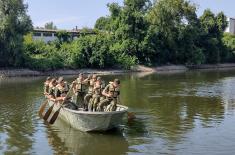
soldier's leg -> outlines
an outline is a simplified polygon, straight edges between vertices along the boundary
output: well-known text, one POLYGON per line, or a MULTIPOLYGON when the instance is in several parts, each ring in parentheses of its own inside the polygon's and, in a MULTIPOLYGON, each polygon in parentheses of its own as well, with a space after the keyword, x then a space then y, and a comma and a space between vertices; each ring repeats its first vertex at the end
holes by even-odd
POLYGON ((110 100, 109 99, 105 99, 103 100, 98 104, 97 111, 104 111, 104 106, 108 105, 110 102, 110 100))
POLYGON ((84 99, 85 93, 82 92, 80 96, 81 100, 82 107, 85 111, 86 109, 86 105, 85 107, 84 99))
POLYGON ((106 111, 116 111, 116 106, 117 108, 116 104, 117 106, 117 100, 115 99, 113 99, 109 105, 107 107, 106 111))
POLYGON ((84 106, 86 110, 88 107, 89 102, 92 96, 92 94, 86 94, 84 98, 84 106))
POLYGON ((76 92, 72 99, 72 100, 78 107, 79 103, 79 94, 77 93, 76 92))
POLYGON ((92 97, 89 102, 88 105, 88 111, 93 111, 93 104, 95 97, 92 97))
POLYGON ((107 105, 107 107, 103 110, 106 111, 110 111, 110 109, 112 101, 111 101, 109 105, 107 105))
POLYGON ((100 102, 106 98, 103 96, 100 97, 100 102))
POLYGON ((98 106, 99 101, 100 103, 100 98, 101 97, 98 96, 94 97, 93 104, 93 111, 96 111, 98 106))
POLYGON ((114 99, 113 102, 111 109, 111 111, 116 111, 117 107, 117 99, 114 99))
POLYGON ((76 104, 77 104, 79 108, 84 108, 84 93, 78 92, 76 104))

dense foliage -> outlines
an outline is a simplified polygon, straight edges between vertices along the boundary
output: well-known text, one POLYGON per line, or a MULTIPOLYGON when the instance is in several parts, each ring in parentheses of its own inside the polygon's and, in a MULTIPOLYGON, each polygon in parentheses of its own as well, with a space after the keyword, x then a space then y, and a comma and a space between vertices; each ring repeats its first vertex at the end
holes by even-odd
MULTIPOLYGON (((187 0, 159 0, 153 2, 149 0, 124 0, 122 7, 117 3, 112 3, 107 5, 110 12, 108 16, 97 19, 95 26, 95 34, 91 34, 83 35, 90 30, 85 28, 78 39, 72 40, 68 33, 60 30, 57 34, 58 40, 48 43, 33 40, 31 34, 24 36, 24 48, 22 51, 22 37, 31 27, 31 22, 29 18, 25 13, 26 6, 20 1, 11 0, 8 2, 20 4, 19 12, 16 11, 9 21, 7 14, 3 15, 4 6, 9 3, 0 0, 1 4, 0 13, 1 13, 0 20, 9 22, 7 28, 1 21, 0 26, 0 36, 1 56, 7 57, 7 59, 1 60, 0 65, 5 64, 9 65, 22 64, 17 61, 24 62, 24 66, 36 69, 47 70, 61 68, 104 68, 117 67, 128 68, 136 64, 154 65, 173 64, 181 64, 190 65, 208 63, 216 63, 231 62, 235 60, 234 52, 235 50, 235 36, 223 33, 227 25, 226 17, 223 12, 215 14, 209 10, 205 10, 202 16, 198 17, 196 13, 196 6, 187 0), (10 58, 13 52, 17 58, 10 58), (5 35, 8 40, 3 39, 5 35)), ((47 26, 54 27, 53 23, 49 23, 47 26)))
POLYGON ((135 64, 135 59, 130 57, 127 55, 123 54, 113 51, 109 45, 113 43, 113 36, 105 33, 101 33, 94 35, 86 35, 78 38, 78 39, 68 42, 61 42, 59 39, 53 42, 48 43, 38 40, 34 41, 31 34, 26 35, 25 38, 24 45, 27 57, 26 66, 30 67, 34 69, 47 70, 59 68, 73 68, 71 69, 88 67, 91 68, 100 68, 121 67, 128 68, 135 64))
POLYGON ((114 45, 117 45, 117 50, 130 56, 135 56, 138 63, 153 65, 170 64, 184 64, 189 65, 207 63, 214 63, 227 62, 233 59, 234 55, 228 47, 222 40, 224 31, 227 26, 226 16, 221 12, 216 15, 209 10, 205 10, 201 17, 197 17, 196 10, 196 6, 189 1, 185 0, 160 0, 156 1, 151 5, 150 0, 124 0, 124 6, 120 6, 116 3, 109 4, 110 16, 99 18, 94 27, 100 30, 109 32, 114 35, 115 39, 114 45))
POLYGON ((24 53, 22 52, 23 46, 23 36, 31 30, 32 30, 32 26, 30 18, 27 14, 26 16, 26 10, 27 6, 23 4, 23 0, 0 0, 0 67, 16 66, 20 66, 24 64, 24 53))

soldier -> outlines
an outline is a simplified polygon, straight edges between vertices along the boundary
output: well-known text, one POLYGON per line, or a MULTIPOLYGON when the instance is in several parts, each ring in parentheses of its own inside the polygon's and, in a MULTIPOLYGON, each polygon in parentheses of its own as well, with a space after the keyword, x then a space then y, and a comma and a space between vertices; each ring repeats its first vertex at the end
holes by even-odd
POLYGON ((69 90, 69 86, 68 86, 67 82, 64 81, 63 77, 60 77, 57 82, 58 82, 57 87, 56 85, 55 93, 56 101, 62 102, 62 104, 64 100, 64 103, 65 107, 75 110, 78 108, 75 104, 69 101, 68 98, 67 94, 69 90))
POLYGON ((89 105, 87 104, 90 104, 93 93, 93 91, 94 85, 97 79, 97 76, 94 74, 93 74, 91 79, 90 80, 88 76, 87 82, 88 80, 88 86, 89 84, 88 89, 88 93, 85 95, 84 100, 84 102, 87 109, 87 106, 89 110, 89 105))
POLYGON ((108 84, 102 92, 102 96, 103 95, 107 98, 103 100, 98 104, 97 110, 100 111, 104 111, 104 106, 108 106, 107 107, 106 111, 115 111, 116 109, 116 105, 118 101, 118 98, 120 94, 120 81, 119 79, 115 79, 114 81, 108 84))
POLYGON ((75 85, 73 88, 74 93, 76 97, 75 98, 75 102, 79 107, 83 107, 86 111, 86 108, 84 104, 85 87, 85 84, 88 82, 86 81, 85 80, 83 73, 80 73, 79 76, 79 78, 78 78, 74 81, 75 85))
POLYGON ((56 83, 56 79, 54 78, 52 79, 51 80, 49 86, 49 88, 47 98, 50 100, 55 101, 56 100, 55 93, 56 83))
POLYGON ((97 79, 95 83, 94 84, 93 92, 95 93, 93 95, 91 101, 88 106, 88 110, 91 111, 96 111, 97 106, 100 101, 100 100, 102 93, 102 84, 101 77, 97 77, 97 79))
POLYGON ((51 77, 47 77, 46 81, 44 83, 44 95, 47 97, 49 94, 49 85, 52 79, 51 77))
POLYGON ((55 96, 58 101, 60 100, 64 100, 65 97, 69 90, 69 86, 67 84, 64 80, 63 77, 59 77, 57 82, 58 84, 56 86, 55 92, 55 96))

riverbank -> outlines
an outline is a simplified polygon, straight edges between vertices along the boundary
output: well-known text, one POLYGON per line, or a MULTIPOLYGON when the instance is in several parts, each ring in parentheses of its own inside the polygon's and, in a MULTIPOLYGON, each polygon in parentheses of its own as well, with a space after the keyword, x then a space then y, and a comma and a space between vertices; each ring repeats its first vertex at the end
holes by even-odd
POLYGON ((76 75, 80 73, 93 73, 102 75, 111 74, 117 74, 122 73, 133 72, 130 70, 123 70, 109 69, 105 70, 91 69, 78 69, 74 70, 68 69, 63 69, 51 71, 39 71, 27 69, 0 69, 0 77, 10 77, 27 76, 50 76, 67 75, 76 75))
POLYGON ((202 65, 186 66, 182 65, 171 65, 163 66, 151 67, 147 67, 142 65, 138 65, 134 67, 133 66, 130 70, 118 69, 78 69, 74 70, 68 69, 63 69, 51 71, 39 71, 27 69, 0 69, 0 77, 8 77, 29 76, 48 76, 69 75, 76 75, 80 73, 93 73, 102 75, 113 74, 127 73, 136 72, 162 73, 166 73, 183 72, 189 70, 212 70, 231 69, 235 69, 235 63, 227 63, 225 64, 216 64, 210 65, 206 64, 202 65))

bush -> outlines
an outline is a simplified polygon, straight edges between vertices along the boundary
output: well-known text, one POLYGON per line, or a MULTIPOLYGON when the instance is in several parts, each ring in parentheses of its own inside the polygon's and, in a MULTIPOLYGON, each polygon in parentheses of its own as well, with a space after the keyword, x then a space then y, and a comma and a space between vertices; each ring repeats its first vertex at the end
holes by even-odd
POLYGON ((228 33, 224 33, 222 40, 223 43, 225 47, 224 46, 223 58, 224 56, 224 61, 229 62, 234 62, 235 60, 235 35, 230 34, 228 33))
POLYGON ((104 33, 100 33, 96 35, 89 35, 83 36, 69 43, 65 42, 60 43, 59 45, 58 41, 51 42, 47 44, 42 41, 38 40, 33 40, 31 34, 25 36, 24 43, 24 48, 26 56, 26 66, 33 69, 42 70, 49 70, 61 68, 101 68, 122 67, 128 69, 136 63, 137 58, 134 56, 130 56, 124 53, 123 52, 124 48, 116 49, 109 49, 113 43, 113 36, 109 34, 104 33))
POLYGON ((26 58, 25 59, 25 66, 31 68, 31 69, 44 70, 48 70, 55 69, 63 67, 63 59, 61 54, 56 51, 58 51, 55 45, 53 44, 47 44, 42 41, 38 40, 33 40, 31 34, 28 34, 28 35, 24 37, 24 49, 26 58))

